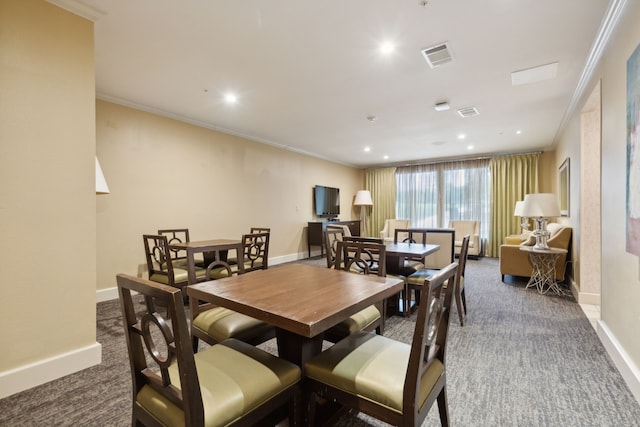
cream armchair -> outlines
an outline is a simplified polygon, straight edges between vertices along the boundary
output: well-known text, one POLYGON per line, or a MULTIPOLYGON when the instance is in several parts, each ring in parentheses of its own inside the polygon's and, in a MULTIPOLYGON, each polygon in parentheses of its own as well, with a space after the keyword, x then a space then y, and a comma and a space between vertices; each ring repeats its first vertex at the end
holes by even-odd
POLYGON ((480 226, 480 221, 475 221, 453 220, 449 222, 449 228, 455 229, 455 254, 459 256, 464 236, 468 233, 470 236, 467 256, 478 257, 481 253, 480 226))
POLYGON ((405 229, 409 228, 409 220, 401 219, 386 219, 385 224, 383 229, 380 233, 380 238, 385 242, 393 242, 395 235, 395 229, 405 229))

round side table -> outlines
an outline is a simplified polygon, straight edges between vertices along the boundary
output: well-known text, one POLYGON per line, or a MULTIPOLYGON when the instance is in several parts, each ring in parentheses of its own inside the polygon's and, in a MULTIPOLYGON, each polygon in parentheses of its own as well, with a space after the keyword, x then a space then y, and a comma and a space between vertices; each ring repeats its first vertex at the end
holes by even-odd
POLYGON ((529 253, 529 257, 533 270, 531 278, 527 284, 526 288, 535 287, 540 294, 546 294, 549 290, 553 290, 557 295, 564 295, 563 290, 559 287, 555 277, 555 265, 558 258, 561 254, 565 254, 569 251, 557 248, 541 249, 536 249, 532 246, 520 246, 520 250, 529 253))

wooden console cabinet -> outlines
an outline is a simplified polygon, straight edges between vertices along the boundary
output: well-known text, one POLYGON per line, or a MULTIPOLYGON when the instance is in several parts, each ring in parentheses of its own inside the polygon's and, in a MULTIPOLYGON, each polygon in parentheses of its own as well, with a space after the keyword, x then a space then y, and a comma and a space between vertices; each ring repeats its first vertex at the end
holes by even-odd
POLYGON ((350 220, 348 221, 326 221, 308 222, 308 249, 309 257, 311 257, 311 247, 312 245, 321 247, 321 256, 324 256, 324 233, 327 225, 345 225, 349 227, 350 231, 353 236, 360 236, 360 220, 350 220))

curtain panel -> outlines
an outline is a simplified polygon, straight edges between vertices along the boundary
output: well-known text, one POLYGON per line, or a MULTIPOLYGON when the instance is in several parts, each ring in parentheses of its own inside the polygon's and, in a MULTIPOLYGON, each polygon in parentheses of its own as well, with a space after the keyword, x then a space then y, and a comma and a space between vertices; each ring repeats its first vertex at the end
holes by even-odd
POLYGON ((486 251, 486 255, 492 257, 498 257, 500 246, 504 240, 505 236, 512 234, 520 234, 520 218, 513 216, 516 201, 524 200, 524 194, 538 193, 538 165, 540 153, 527 154, 492 158, 490 162, 491 184, 491 207, 490 234, 486 251))
POLYGON ((369 169, 365 169, 365 189, 369 190, 372 196, 373 204, 371 215, 368 216, 367 230, 370 237, 379 237, 382 230, 386 219, 391 219, 395 218, 396 206, 396 167, 391 168, 369 169))

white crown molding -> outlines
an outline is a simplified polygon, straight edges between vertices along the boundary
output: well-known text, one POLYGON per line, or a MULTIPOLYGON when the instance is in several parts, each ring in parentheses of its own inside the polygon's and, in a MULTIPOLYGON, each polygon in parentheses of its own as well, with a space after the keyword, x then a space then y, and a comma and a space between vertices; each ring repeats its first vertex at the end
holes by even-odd
POLYGON ((573 114, 579 101, 582 98, 595 70, 600 60, 605 47, 622 14, 628 0, 611 0, 610 4, 602 21, 596 37, 590 51, 585 65, 572 97, 560 123, 554 139, 556 141, 566 126, 570 118, 573 114))
POLYGON ((45 0, 48 2, 66 10, 80 16, 85 18, 94 22, 107 14, 106 12, 99 9, 80 0, 45 0))

